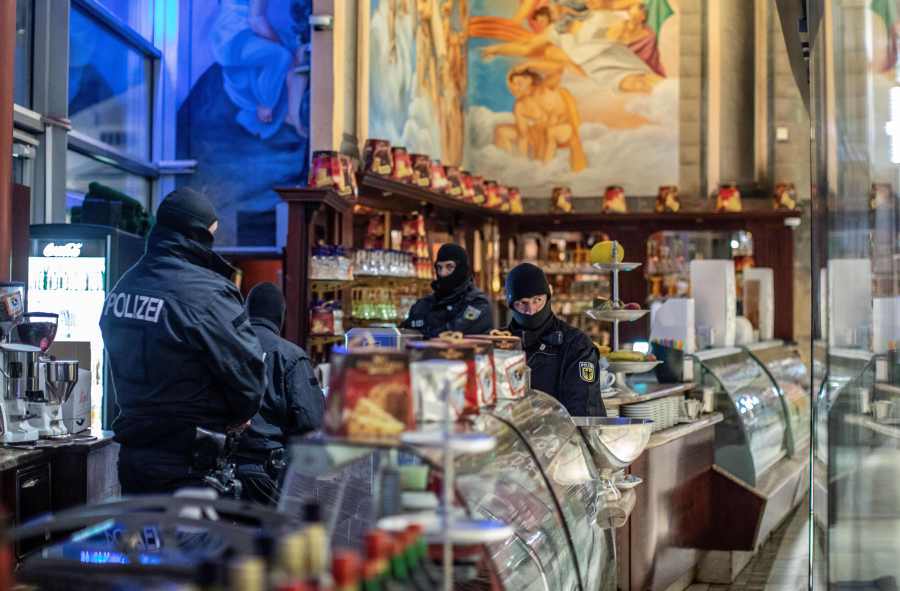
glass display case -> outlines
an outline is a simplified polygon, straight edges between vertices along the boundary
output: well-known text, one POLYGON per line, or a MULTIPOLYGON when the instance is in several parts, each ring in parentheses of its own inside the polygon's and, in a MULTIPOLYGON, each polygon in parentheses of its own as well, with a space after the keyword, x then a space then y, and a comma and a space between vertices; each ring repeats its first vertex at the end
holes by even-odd
POLYGON ((778 387, 788 418, 788 438, 787 445, 790 456, 795 457, 806 453, 805 449, 810 440, 811 420, 811 404, 809 372, 796 347, 776 341, 749 346, 748 351, 757 361, 763 365, 778 387))
POLYGON ((763 367, 745 350, 733 348, 708 350, 695 355, 695 361, 700 367, 695 369, 695 376, 699 376, 703 386, 713 387, 716 392, 716 409, 724 415, 724 421, 716 426, 715 463, 751 486, 756 486, 761 475, 787 454, 787 419, 778 389, 763 367))
MULTIPOLYGON (((647 263, 644 271, 648 282, 650 301, 672 297, 688 297, 690 293, 690 264, 691 260, 712 259, 734 259, 736 272, 738 280, 743 269, 753 265, 753 244, 752 235, 745 231, 730 232, 698 231, 660 231, 651 235, 647 242, 647 263)), ((740 294, 741 282, 737 281, 737 289, 740 294)))
MULTIPOLYGON (((520 401, 474 419, 474 429, 493 436, 497 443, 489 453, 457 455, 453 466, 457 511, 470 518, 501 521, 513 527, 514 535, 503 541, 483 545, 483 568, 465 584, 465 589, 491 589, 491 580, 499 581, 504 589, 535 591, 613 591, 616 587, 614 528, 603 524, 603 485, 579 432, 563 408, 550 397, 535 392, 520 401)), ((442 474, 437 450, 350 442, 322 438, 297 441, 292 448, 293 460, 285 480, 280 509, 293 514, 309 499, 318 499, 331 526, 333 546, 358 547, 364 531, 376 526, 384 515, 407 513, 428 508, 421 499, 436 498, 430 492, 442 474), (405 482, 417 472, 422 491, 401 494, 401 507, 391 502, 398 473, 405 482)))

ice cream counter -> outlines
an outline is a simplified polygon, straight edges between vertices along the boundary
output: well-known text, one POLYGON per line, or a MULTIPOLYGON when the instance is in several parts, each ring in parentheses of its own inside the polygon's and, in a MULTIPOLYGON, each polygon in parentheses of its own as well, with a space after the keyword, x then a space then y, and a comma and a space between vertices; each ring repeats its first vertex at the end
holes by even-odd
MULTIPOLYGON (((564 591, 611 591, 617 589, 664 589, 693 570, 698 557, 696 549, 680 555, 677 546, 689 541, 697 549, 709 535, 714 520, 703 506, 694 512, 684 505, 684 492, 709 477, 713 456, 713 430, 721 415, 706 415, 696 422, 651 434, 651 424, 637 419, 572 417, 550 396, 533 390, 524 399, 501 406, 473 419, 467 430, 492 436, 496 443, 489 452, 460 453, 453 464, 456 509, 460 519, 470 524, 500 522, 512 527, 512 535, 504 540, 479 542, 478 532, 470 535, 477 559, 472 562, 473 575, 459 588, 564 591), (631 462, 640 461, 640 479, 626 474, 631 462), (655 559, 672 567, 653 574, 655 559), (671 460, 683 464, 663 469, 671 460)), ((437 518, 437 482, 443 478, 440 450, 323 438, 298 441, 292 450, 293 460, 283 490, 282 509, 290 513, 312 498, 320 502, 333 523, 333 546, 359 547, 362 532, 376 525, 388 529, 419 520, 427 531, 437 518)), ((684 387, 672 391, 682 395, 684 387)))

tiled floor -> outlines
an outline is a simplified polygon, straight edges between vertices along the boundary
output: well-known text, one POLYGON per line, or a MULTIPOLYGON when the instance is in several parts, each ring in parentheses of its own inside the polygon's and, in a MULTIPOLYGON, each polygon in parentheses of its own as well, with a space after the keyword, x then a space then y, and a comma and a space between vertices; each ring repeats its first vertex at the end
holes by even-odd
POLYGON ((731 586, 696 584, 689 587, 688 591, 799 591, 808 589, 808 571, 809 549, 808 543, 809 525, 808 504, 802 503, 792 517, 773 533, 767 542, 731 586))

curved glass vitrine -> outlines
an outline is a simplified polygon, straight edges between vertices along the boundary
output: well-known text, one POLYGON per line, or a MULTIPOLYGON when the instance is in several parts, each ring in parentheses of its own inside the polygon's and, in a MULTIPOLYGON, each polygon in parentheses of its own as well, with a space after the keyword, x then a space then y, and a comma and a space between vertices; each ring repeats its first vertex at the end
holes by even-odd
POLYGON ((794 457, 807 453, 807 446, 810 442, 811 418, 810 374, 796 346, 784 344, 780 340, 747 347, 747 349, 756 360, 763 365, 778 387, 788 419, 787 446, 789 454, 794 457))
POLYGON ((697 354, 693 357, 700 367, 695 372, 703 386, 715 388, 716 409, 724 415, 724 421, 716 425, 715 463, 751 486, 755 486, 761 475, 787 454, 787 419, 777 387, 763 367, 746 350, 733 348, 709 350, 697 354))

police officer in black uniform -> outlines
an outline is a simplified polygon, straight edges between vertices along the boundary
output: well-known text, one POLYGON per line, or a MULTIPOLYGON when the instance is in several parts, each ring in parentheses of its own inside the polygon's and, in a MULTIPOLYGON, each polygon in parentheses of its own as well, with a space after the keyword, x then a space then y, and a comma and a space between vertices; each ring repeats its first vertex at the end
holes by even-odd
POLYGON ((408 317, 401 326, 424 333, 425 338, 433 338, 446 331, 457 331, 466 334, 481 334, 489 332, 493 327, 489 300, 485 294, 475 287, 471 274, 467 254, 463 248, 455 244, 444 244, 439 250, 435 265, 437 278, 432 284, 433 293, 417 301, 411 309, 408 317))
POLYGON ((265 357, 247 316, 240 293, 232 280, 234 268, 212 251, 213 236, 218 224, 213 204, 203 195, 184 187, 169 194, 158 207, 156 227, 150 232, 146 253, 119 281, 104 303, 100 324, 113 375, 119 413, 112 426, 119 444, 119 479, 124 494, 168 493, 185 486, 202 486, 209 469, 199 467, 196 455, 199 428, 220 433, 246 425, 257 412, 266 386, 265 357))
POLYGON ((529 263, 522 263, 510 271, 506 281, 507 298, 513 318, 509 326, 510 331, 523 339, 528 365, 531 369, 531 383, 533 388, 554 396, 567 410, 571 416, 605 416, 605 409, 602 401, 599 370, 608 366, 606 360, 601 358, 591 339, 582 331, 567 324, 554 315, 550 307, 551 290, 544 272, 538 267, 529 263))
POLYGON ((243 494, 246 499, 265 504, 276 504, 278 497, 278 484, 284 450, 289 438, 319 429, 323 420, 325 404, 324 397, 307 353, 297 345, 281 337, 286 305, 281 291, 273 283, 262 283, 253 287, 248 295, 246 305, 252 327, 266 354, 268 383, 259 412, 253 418, 249 427, 242 434, 235 457, 237 464, 237 475, 243 484, 243 494))

